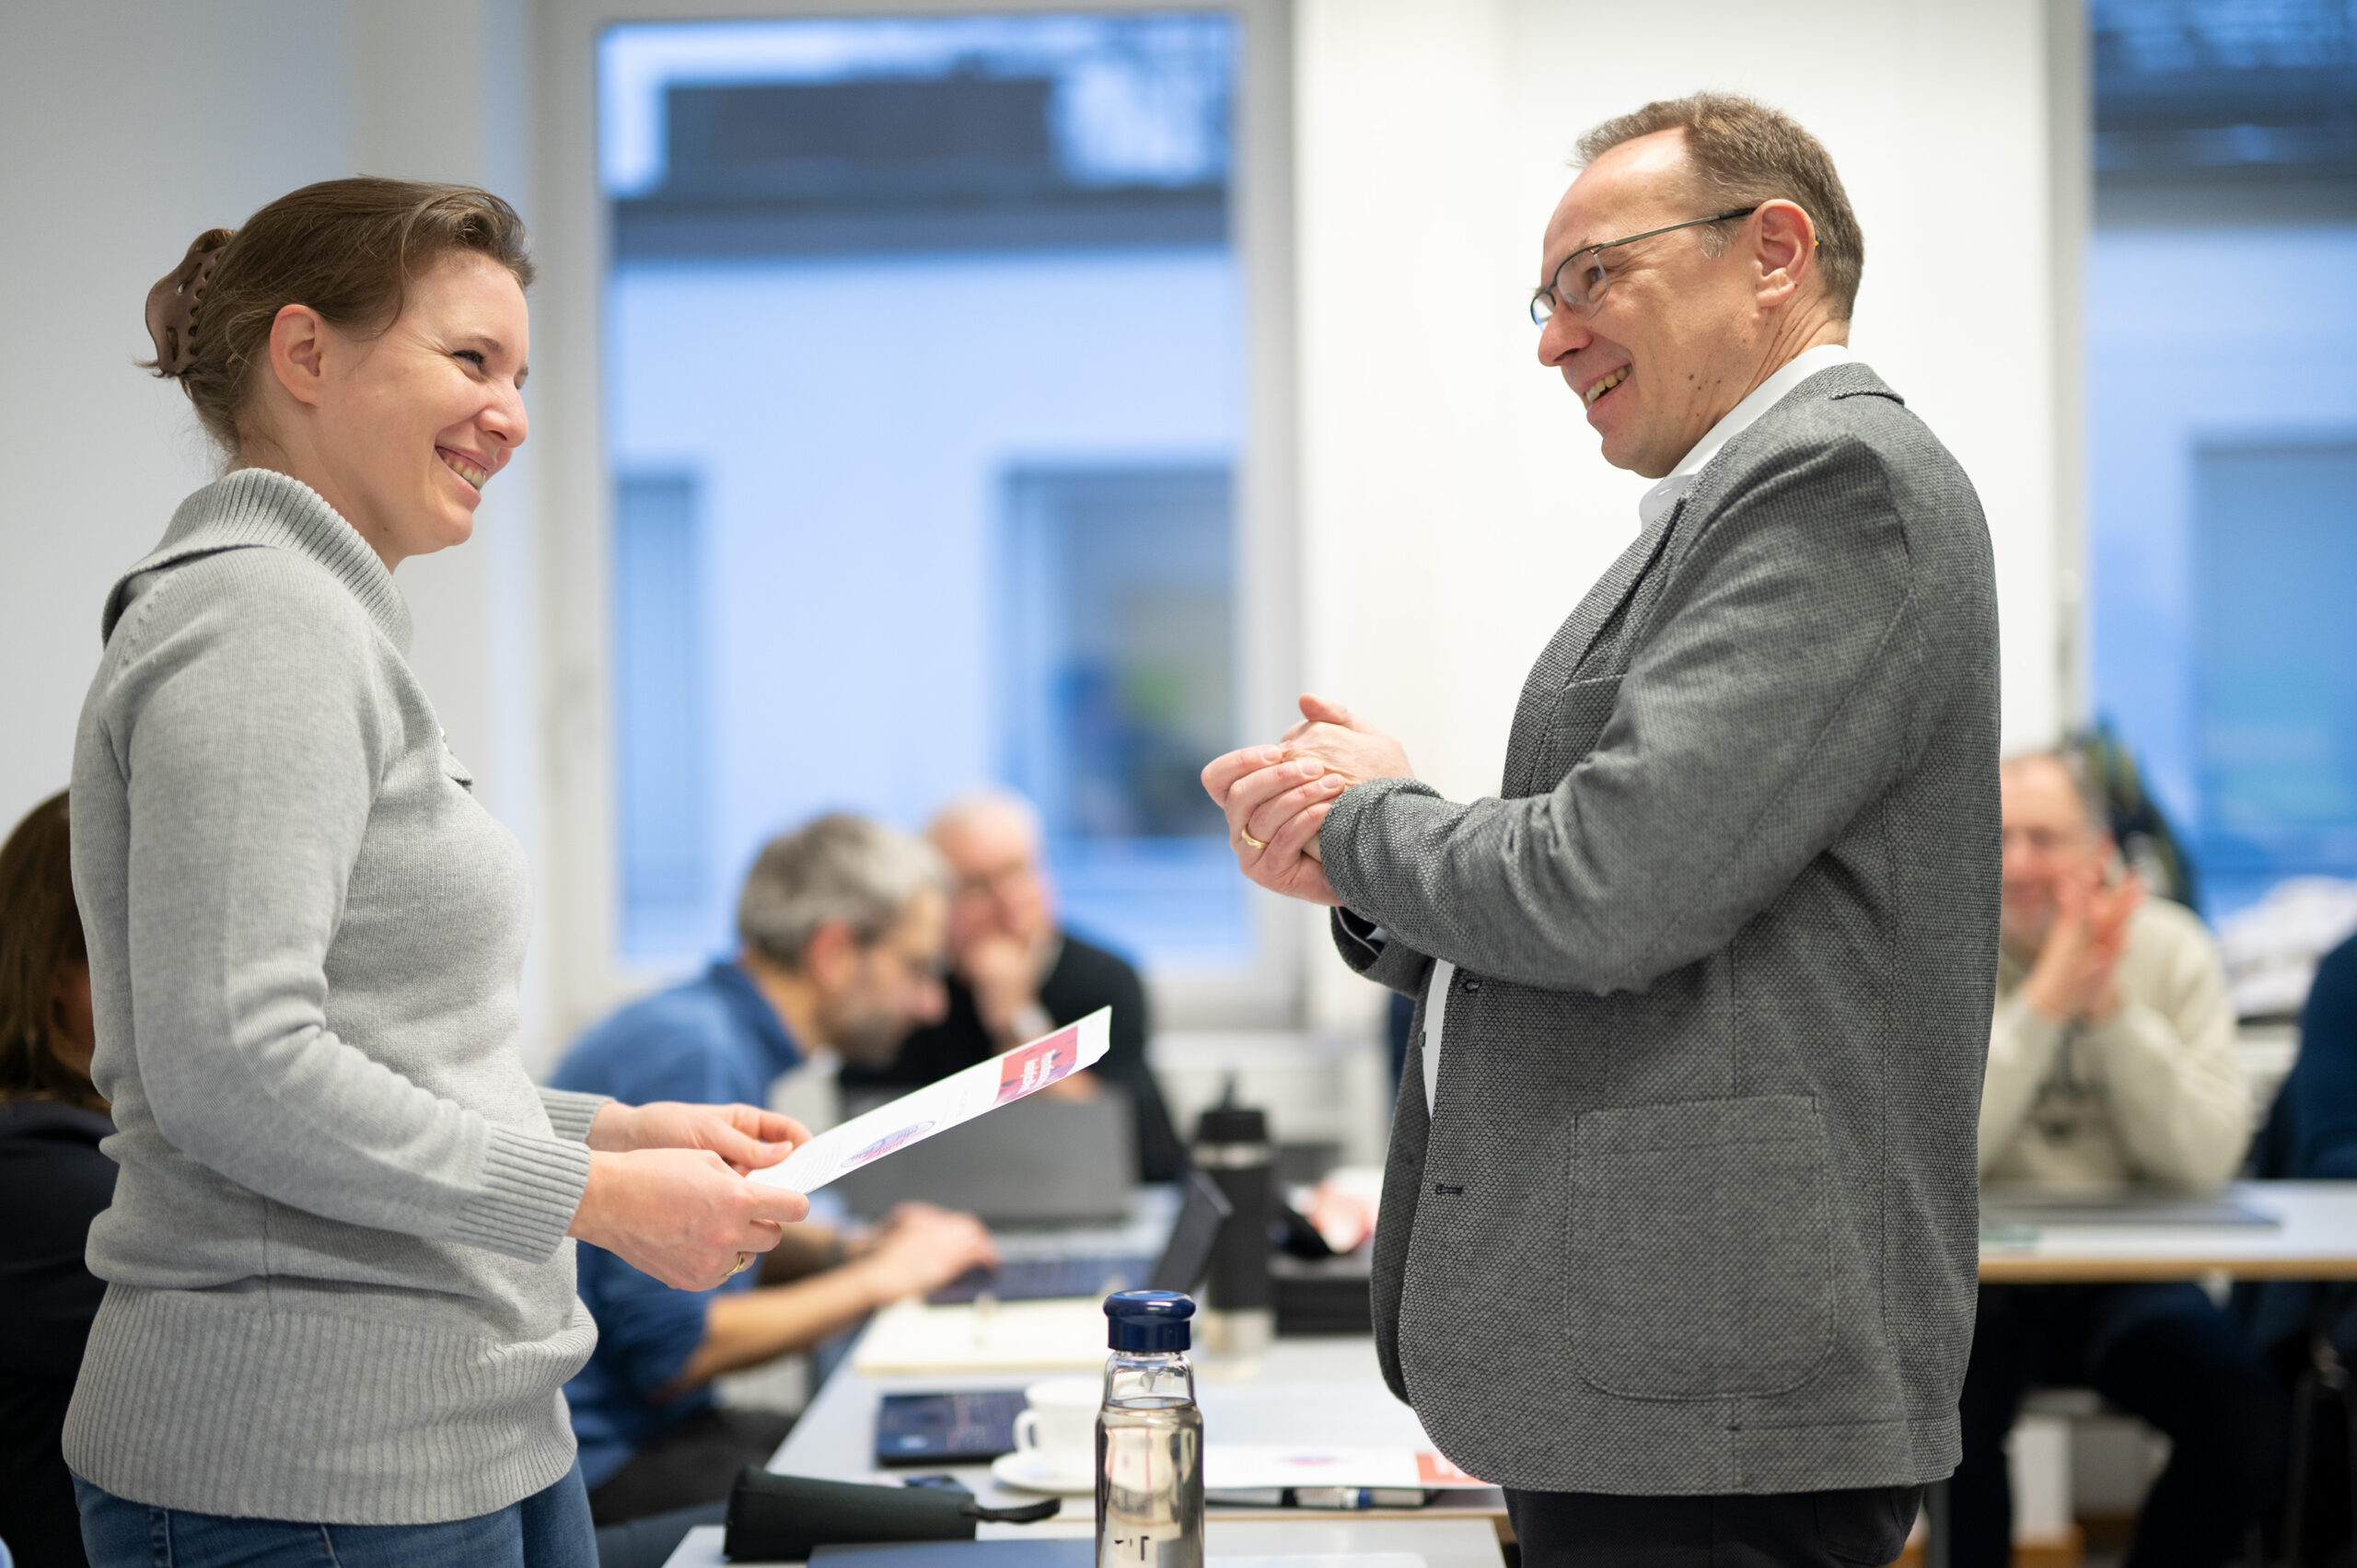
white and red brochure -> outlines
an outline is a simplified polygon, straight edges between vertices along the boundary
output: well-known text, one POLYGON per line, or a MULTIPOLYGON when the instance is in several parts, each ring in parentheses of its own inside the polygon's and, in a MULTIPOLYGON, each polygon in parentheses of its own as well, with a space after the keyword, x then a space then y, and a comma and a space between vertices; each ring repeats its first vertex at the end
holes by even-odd
POLYGON ((1062 1028, 956 1073, 816 1135, 777 1165, 750 1172, 749 1179, 806 1193, 819 1190, 850 1171, 1030 1094, 1100 1061, 1109 1046, 1109 1008, 1101 1008, 1062 1028))

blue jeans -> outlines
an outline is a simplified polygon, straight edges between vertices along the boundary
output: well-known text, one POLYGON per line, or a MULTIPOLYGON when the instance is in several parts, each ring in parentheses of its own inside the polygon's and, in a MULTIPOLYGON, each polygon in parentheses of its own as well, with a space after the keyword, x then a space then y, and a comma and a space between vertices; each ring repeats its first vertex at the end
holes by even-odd
POLYGON ((234 1517, 152 1506, 123 1500, 75 1476, 73 1481, 91 1568, 396 1568, 407 1564, 433 1564, 439 1568, 597 1568, 598 1557, 585 1485, 577 1464, 562 1481, 505 1508, 470 1518, 428 1525, 353 1526, 234 1517))

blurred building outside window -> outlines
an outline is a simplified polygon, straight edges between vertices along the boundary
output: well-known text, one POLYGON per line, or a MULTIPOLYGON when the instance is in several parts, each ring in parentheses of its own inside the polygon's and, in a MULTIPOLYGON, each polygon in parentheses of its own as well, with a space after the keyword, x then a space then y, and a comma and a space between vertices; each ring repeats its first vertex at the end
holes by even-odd
MULTIPOLYGON (((2095 226, 2085 273, 2090 695, 2092 710, 2130 749, 2197 865, 2203 913, 2226 933, 2230 955, 2265 969, 2270 947, 2313 944, 2357 917, 2357 6, 2345 0, 2093 0, 2095 226)), ((2237 990, 2246 1013, 2282 1014, 2289 993, 2274 981, 2237 990)))
POLYGON ((643 24, 609 29, 599 44, 599 165, 612 245, 605 295, 621 958, 639 967, 680 966, 727 947, 735 884, 763 839, 824 808, 855 808, 914 829, 954 793, 998 783, 1039 802, 1070 923, 1161 972, 1229 973, 1253 962, 1261 930, 1195 772, 1237 735, 1237 478, 1248 438, 1244 285, 1230 222, 1238 18, 1209 11, 643 24))

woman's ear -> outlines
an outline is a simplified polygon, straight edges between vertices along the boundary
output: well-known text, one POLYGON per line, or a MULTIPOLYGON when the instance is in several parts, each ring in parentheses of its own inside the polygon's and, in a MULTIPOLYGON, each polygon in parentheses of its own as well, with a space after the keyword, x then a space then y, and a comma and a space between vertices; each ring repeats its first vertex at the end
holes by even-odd
POLYGON ((317 310, 302 304, 289 304, 282 308, 273 321, 269 339, 271 367, 279 385, 299 402, 314 407, 322 401, 327 377, 328 325, 317 310))

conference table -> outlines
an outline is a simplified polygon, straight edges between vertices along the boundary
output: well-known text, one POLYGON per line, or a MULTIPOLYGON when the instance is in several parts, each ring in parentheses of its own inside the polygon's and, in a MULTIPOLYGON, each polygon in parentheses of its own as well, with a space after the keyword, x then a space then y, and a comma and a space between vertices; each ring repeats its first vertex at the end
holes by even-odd
MULTIPOLYGON (((2223 1201, 2274 1223, 2179 1223, 2144 1214, 2129 1223, 2078 1218, 1993 1226, 1983 1236, 1980 1278, 1993 1284, 2235 1279, 2357 1279, 2357 1182, 2252 1182, 2234 1184, 2223 1201)), ((1198 1394, 1213 1440, 1257 1444, 1430 1446, 1419 1421, 1383 1387, 1371 1338, 1345 1336, 1278 1340, 1259 1355, 1232 1359, 1198 1355, 1198 1394)), ((889 1392, 1002 1388, 1071 1370, 1087 1357, 1074 1354, 1027 1373, 1004 1365, 970 1369, 861 1370, 856 1351, 824 1384, 770 1466, 778 1471, 846 1481, 889 1481, 900 1472, 876 1469, 873 1460, 877 1400, 889 1392)), ((1507 1538, 1503 1494, 1492 1487, 1444 1491, 1421 1510, 1379 1510, 1327 1518, 1329 1525, 1394 1521, 1482 1526, 1495 1534, 1449 1537, 1457 1545, 1383 1548, 1422 1551, 1432 1568, 1486 1567, 1495 1557, 1462 1556, 1468 1539, 1507 1538)), ((947 1469, 988 1504, 1011 1504, 1036 1500, 977 1466, 947 1469)), ((1219 1508, 1214 1521, 1312 1524, 1300 1511, 1219 1508)), ((700 1531, 671 1560, 679 1568, 717 1559, 717 1542, 700 1531)), ((1084 1497, 1065 1499, 1057 1522, 1068 1530, 1087 1523, 1093 1504, 1084 1497)), ((1945 1560, 1945 1533, 1936 1505, 1926 1552, 1933 1568, 1945 1560)))
POLYGON ((2257 1181, 2233 1183, 2222 1196, 2225 1203, 2276 1221, 2273 1225, 2184 1223, 2155 1216, 2131 1221, 2049 1220, 2021 1227, 1983 1225, 1979 1275, 1984 1283, 2076 1283, 2169 1281, 2298 1279, 2357 1279, 2357 1182, 2257 1181))
MULTIPOLYGON (((1371 1337, 1280 1338, 1258 1354, 1234 1358, 1195 1353, 1198 1399, 1208 1432, 1234 1442, 1275 1446, 1431 1446, 1414 1412, 1394 1400, 1382 1381, 1371 1337)), ((1321 1555, 1364 1560, 1388 1552, 1421 1555, 1428 1568, 1500 1568, 1504 1500, 1494 1486, 1442 1491, 1427 1507, 1341 1513, 1222 1505, 1212 1508, 1207 1546, 1213 1556, 1321 1555)), ((1062 1354, 1028 1369, 999 1365, 864 1371, 856 1346, 819 1390, 770 1464, 772 1470, 823 1479, 889 1484, 909 1472, 874 1465, 877 1411, 883 1394, 1016 1388, 1042 1377, 1073 1375, 1084 1362, 1101 1363, 1102 1317, 1097 1317, 1092 1343, 1078 1339, 1090 1314, 1076 1312, 1062 1354)), ((930 1312, 932 1333, 943 1337, 974 1309, 902 1307, 879 1315, 865 1333, 905 1342, 930 1312)), ((1037 1503, 1039 1494, 1005 1486, 984 1466, 927 1466, 922 1471, 953 1475, 988 1506, 1037 1503)), ((982 1527, 982 1539, 1066 1534, 1093 1528, 1093 1498, 1065 1497, 1057 1516, 1044 1527, 982 1527)), ((673 1555, 666 1568, 699 1568, 720 1562, 717 1527, 693 1531, 673 1555)))

